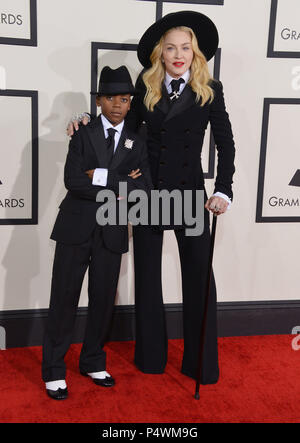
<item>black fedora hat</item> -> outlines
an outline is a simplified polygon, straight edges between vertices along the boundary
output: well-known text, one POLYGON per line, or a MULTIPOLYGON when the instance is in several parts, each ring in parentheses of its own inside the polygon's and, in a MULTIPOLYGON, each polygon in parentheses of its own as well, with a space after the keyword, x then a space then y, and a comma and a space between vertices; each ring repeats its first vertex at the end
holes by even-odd
POLYGON ((181 11, 179 12, 168 14, 156 22, 148 28, 139 41, 137 52, 140 63, 146 68, 152 67, 151 66, 150 56, 155 46, 166 32, 172 28, 182 26, 190 27, 194 32, 197 38, 199 48, 203 53, 208 61, 213 57, 218 47, 219 38, 217 29, 213 21, 203 14, 193 11, 181 11))
POLYGON ((91 94, 94 95, 113 95, 126 94, 135 95, 135 89, 132 83, 131 77, 129 72, 126 66, 121 66, 117 69, 113 69, 106 65, 102 70, 100 76, 98 88, 98 91, 92 91, 91 94))

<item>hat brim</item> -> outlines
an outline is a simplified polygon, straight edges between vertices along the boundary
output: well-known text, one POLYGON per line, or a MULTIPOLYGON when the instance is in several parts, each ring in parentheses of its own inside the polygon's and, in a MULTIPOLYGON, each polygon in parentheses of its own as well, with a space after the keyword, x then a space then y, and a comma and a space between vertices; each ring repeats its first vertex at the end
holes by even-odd
POLYGON ((136 91, 132 84, 126 83, 119 83, 113 82, 115 83, 101 83, 100 82, 98 91, 91 91, 90 94, 93 95, 110 95, 110 96, 126 94, 135 95, 136 91))
POLYGON ((214 56, 218 47, 219 40, 218 31, 213 21, 203 14, 193 11, 179 11, 181 12, 171 13, 163 17, 148 28, 139 41, 137 52, 138 58, 141 64, 146 68, 150 68, 151 66, 150 56, 155 46, 166 32, 172 28, 182 26, 190 27, 195 33, 198 43, 199 48, 203 53, 208 61, 214 56))

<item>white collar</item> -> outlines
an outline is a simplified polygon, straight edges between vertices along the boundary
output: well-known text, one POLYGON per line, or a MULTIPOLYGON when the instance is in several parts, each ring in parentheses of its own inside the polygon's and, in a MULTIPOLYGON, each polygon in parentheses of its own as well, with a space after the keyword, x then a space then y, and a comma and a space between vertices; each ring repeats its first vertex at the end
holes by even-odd
POLYGON ((101 118, 104 130, 106 130, 106 131, 110 128, 112 128, 116 130, 120 135, 122 131, 124 126, 124 120, 119 124, 117 126, 113 126, 106 117, 102 114, 101 113, 101 118))
MULTIPOLYGON (((185 81, 184 85, 186 85, 188 83, 190 76, 190 71, 189 69, 180 77, 185 81)), ((171 82, 174 78, 172 77, 166 72, 165 75, 165 84, 167 88, 169 86, 171 82)))

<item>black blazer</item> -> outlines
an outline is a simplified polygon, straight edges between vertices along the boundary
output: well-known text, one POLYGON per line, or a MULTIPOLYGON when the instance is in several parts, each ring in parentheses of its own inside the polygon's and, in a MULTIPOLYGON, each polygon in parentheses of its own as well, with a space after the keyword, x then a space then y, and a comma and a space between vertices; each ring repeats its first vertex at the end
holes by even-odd
MULTIPOLYGON (((96 213, 101 204, 96 201, 97 192, 104 189, 111 189, 118 197, 119 181, 127 182, 128 193, 135 189, 142 189, 149 193, 152 187, 150 172, 148 163, 146 146, 143 140, 136 134, 124 126, 120 139, 108 171, 107 187, 93 185, 91 180, 84 171, 97 168, 108 168, 107 157, 107 147, 100 115, 90 125, 81 127, 70 140, 64 172, 64 182, 68 191, 64 199, 59 206, 60 210, 51 235, 51 239, 67 244, 81 244, 87 240, 96 226, 96 213), (141 168, 142 175, 137 180, 127 176, 131 170, 141 168), (125 148, 125 139, 133 140, 132 149, 125 148)), ((105 225, 103 229, 103 239, 106 247, 114 252, 123 253, 128 251, 128 226, 117 226, 105 225)))
POLYGON ((162 97, 155 107, 153 112, 148 111, 143 102, 146 91, 142 78, 143 71, 135 83, 139 94, 132 100, 131 109, 127 117, 127 125, 136 130, 144 120, 147 127, 147 143, 149 160, 153 184, 156 189, 178 190, 192 189, 190 190, 204 189, 204 180, 201 162, 201 153, 205 131, 209 122, 210 122, 218 154, 218 160, 217 173, 214 192, 220 191, 232 199, 232 177, 235 170, 234 165, 235 148, 231 126, 224 102, 223 89, 221 82, 212 80, 211 86, 214 91, 214 99, 211 104, 207 103, 202 107, 195 101, 196 95, 188 84, 185 88, 179 98, 175 102, 171 102, 164 84, 162 86, 162 97))

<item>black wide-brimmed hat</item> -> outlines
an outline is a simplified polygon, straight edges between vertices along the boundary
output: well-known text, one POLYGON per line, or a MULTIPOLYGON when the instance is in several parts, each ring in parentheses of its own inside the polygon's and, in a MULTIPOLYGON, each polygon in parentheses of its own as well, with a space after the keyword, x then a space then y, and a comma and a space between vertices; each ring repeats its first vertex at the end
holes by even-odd
POLYGON ((199 48, 203 53, 208 61, 214 56, 217 49, 219 41, 218 32, 216 27, 212 20, 203 14, 193 11, 179 11, 181 12, 171 13, 163 17, 148 28, 139 41, 137 52, 138 58, 141 64, 146 68, 152 67, 151 66, 150 56, 155 46, 166 32, 172 28, 182 26, 190 27, 194 32, 197 38, 199 48))
POLYGON ((127 94, 134 95, 135 91, 130 74, 126 66, 121 66, 117 69, 113 69, 106 65, 102 70, 100 76, 99 82, 98 91, 92 91, 91 94, 94 95, 112 95, 127 94))

